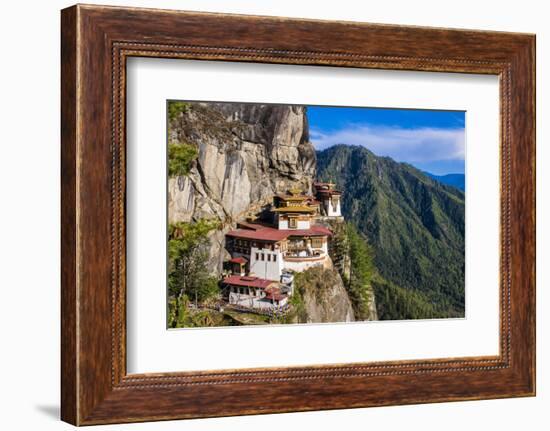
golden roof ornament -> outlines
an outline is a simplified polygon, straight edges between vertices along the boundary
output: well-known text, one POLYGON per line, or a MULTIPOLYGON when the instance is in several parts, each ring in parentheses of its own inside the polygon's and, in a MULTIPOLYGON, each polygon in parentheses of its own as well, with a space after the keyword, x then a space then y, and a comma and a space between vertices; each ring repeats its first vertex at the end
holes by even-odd
POLYGON ((289 192, 292 196, 297 196, 301 195, 302 191, 301 190, 297 188, 292 188, 294 189, 290 189, 289 192))

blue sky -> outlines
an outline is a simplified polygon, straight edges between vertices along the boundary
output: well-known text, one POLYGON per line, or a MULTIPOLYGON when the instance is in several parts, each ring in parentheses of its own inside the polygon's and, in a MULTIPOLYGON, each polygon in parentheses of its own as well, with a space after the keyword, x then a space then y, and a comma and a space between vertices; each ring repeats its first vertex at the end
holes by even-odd
POLYGON ((435 174, 464 173, 465 165, 465 111, 450 111, 362 108, 308 106, 307 111, 310 128, 310 138, 316 149, 322 150, 336 144, 363 145, 378 155, 391 157, 397 161, 410 163, 420 169, 435 174))

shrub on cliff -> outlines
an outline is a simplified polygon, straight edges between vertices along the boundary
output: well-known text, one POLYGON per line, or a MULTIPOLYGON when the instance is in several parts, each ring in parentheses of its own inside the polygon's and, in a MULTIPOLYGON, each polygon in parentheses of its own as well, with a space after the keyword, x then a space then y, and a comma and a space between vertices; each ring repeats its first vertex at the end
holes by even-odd
POLYGON ((192 166, 192 162, 198 157, 198 150, 194 145, 183 143, 170 143, 168 146, 168 169, 169 177, 183 176, 189 174, 192 166))

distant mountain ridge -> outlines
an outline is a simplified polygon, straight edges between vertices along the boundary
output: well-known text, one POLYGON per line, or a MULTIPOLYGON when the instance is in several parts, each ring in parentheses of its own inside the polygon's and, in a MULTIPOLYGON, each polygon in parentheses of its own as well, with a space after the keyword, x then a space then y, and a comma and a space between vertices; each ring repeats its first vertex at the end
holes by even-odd
POLYGON ((450 185, 458 188, 463 191, 465 191, 465 174, 453 173, 454 174, 436 175, 428 172, 424 172, 425 174, 438 181, 444 184, 450 185))
POLYGON ((337 186, 343 189, 342 210, 346 220, 352 222, 366 238, 374 251, 375 264, 383 280, 375 291, 378 310, 380 319, 401 318, 464 317, 464 193, 456 187, 446 185, 408 164, 399 163, 388 157, 380 157, 361 146, 337 145, 317 153, 317 179, 336 181, 337 186), (400 300, 399 310, 393 309, 400 300))

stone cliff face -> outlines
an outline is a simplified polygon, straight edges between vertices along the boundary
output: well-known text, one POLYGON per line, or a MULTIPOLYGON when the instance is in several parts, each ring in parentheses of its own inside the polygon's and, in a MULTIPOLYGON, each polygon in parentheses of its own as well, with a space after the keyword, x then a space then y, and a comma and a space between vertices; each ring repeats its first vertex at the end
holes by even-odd
POLYGON ((295 288, 298 295, 302 298, 303 308, 297 315, 297 322, 304 323, 350 322, 355 320, 353 308, 342 280, 337 270, 333 268, 328 268, 314 267, 296 275, 295 282, 295 288))
POLYGON ((244 104, 193 104, 191 109, 171 123, 169 140, 194 143, 198 147, 199 156, 188 177, 172 178, 169 182, 169 222, 188 221, 205 217, 217 217, 222 220, 235 220, 271 201, 273 195, 295 187, 310 191, 315 172, 315 151, 309 140, 305 108, 293 106, 250 105, 244 104))
POLYGON ((223 229, 212 233, 209 265, 213 273, 220 271, 223 260, 227 257, 223 247, 225 234, 237 220, 259 211, 272 200, 273 195, 297 187, 307 191, 311 190, 316 164, 314 148, 309 141, 307 119, 304 108, 296 106, 232 104, 193 103, 188 110, 172 120, 169 129, 169 141, 191 143, 197 147, 199 154, 188 175, 169 179, 168 190, 169 222, 190 221, 206 218, 215 218, 222 222, 223 229))

